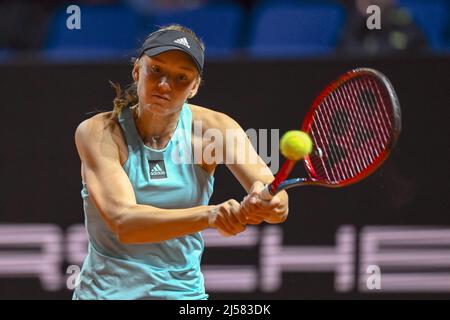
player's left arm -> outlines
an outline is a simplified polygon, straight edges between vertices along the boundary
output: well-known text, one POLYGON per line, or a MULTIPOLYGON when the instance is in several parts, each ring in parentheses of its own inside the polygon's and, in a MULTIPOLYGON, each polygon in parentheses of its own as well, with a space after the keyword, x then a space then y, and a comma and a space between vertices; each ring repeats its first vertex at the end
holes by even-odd
POLYGON ((288 194, 284 191, 280 192, 274 197, 270 201, 261 199, 260 194, 265 185, 273 181, 274 177, 271 171, 257 153, 246 134, 239 124, 230 117, 222 113, 215 113, 217 127, 222 132, 224 144, 223 147, 224 162, 229 169, 240 183, 244 187, 248 194, 244 199, 242 206, 250 224, 257 224, 263 221, 270 223, 279 223, 283 222, 287 219, 288 211, 288 194))

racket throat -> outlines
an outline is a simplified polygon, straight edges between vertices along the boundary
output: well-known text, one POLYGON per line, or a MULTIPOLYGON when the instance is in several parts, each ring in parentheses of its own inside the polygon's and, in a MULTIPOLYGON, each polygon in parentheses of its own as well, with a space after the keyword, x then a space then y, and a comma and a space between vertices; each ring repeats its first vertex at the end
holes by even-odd
POLYGON ((268 186, 268 189, 271 195, 273 196, 277 193, 283 190, 285 190, 294 187, 316 184, 316 182, 306 178, 296 178, 292 179, 289 179, 284 181, 279 184, 277 188, 275 188, 271 185, 268 186))

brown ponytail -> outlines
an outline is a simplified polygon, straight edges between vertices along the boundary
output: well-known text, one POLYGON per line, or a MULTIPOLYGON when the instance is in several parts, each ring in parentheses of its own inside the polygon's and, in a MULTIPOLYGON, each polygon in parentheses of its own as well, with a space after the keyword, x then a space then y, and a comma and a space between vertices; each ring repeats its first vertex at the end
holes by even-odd
POLYGON ((116 96, 113 101, 113 106, 114 104, 113 111, 111 117, 112 119, 117 120, 119 115, 124 108, 137 104, 139 100, 137 93, 137 84, 134 82, 126 87, 124 91, 122 91, 120 84, 116 83, 110 81, 111 86, 116 90, 116 96))

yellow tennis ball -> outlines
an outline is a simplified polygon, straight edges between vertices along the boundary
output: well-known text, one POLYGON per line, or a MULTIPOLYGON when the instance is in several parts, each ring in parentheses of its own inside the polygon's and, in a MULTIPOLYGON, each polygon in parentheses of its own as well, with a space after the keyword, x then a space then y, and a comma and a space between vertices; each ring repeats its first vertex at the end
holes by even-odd
POLYGON ((282 154, 288 159, 292 160, 297 161, 301 159, 307 155, 312 152, 313 145, 312 141, 308 134, 302 131, 296 130, 292 130, 285 133, 282 137, 280 143, 280 149, 282 154))

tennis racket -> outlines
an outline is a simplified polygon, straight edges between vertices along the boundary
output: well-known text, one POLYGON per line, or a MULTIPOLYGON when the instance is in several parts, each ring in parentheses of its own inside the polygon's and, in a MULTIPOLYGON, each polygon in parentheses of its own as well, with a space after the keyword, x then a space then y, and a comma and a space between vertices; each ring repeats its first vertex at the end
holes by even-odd
POLYGON ((263 189, 261 195, 262 199, 271 199, 274 195, 282 190, 294 187, 309 185, 316 185, 328 187, 343 187, 357 182, 367 177, 377 169, 388 157, 395 145, 401 130, 401 112, 398 99, 393 87, 385 75, 375 70, 367 68, 358 68, 344 74, 326 87, 313 103, 302 124, 301 130, 309 134, 313 143, 313 151, 301 160, 306 168, 307 177, 290 179, 286 180, 297 161, 286 160, 273 181, 263 189))

